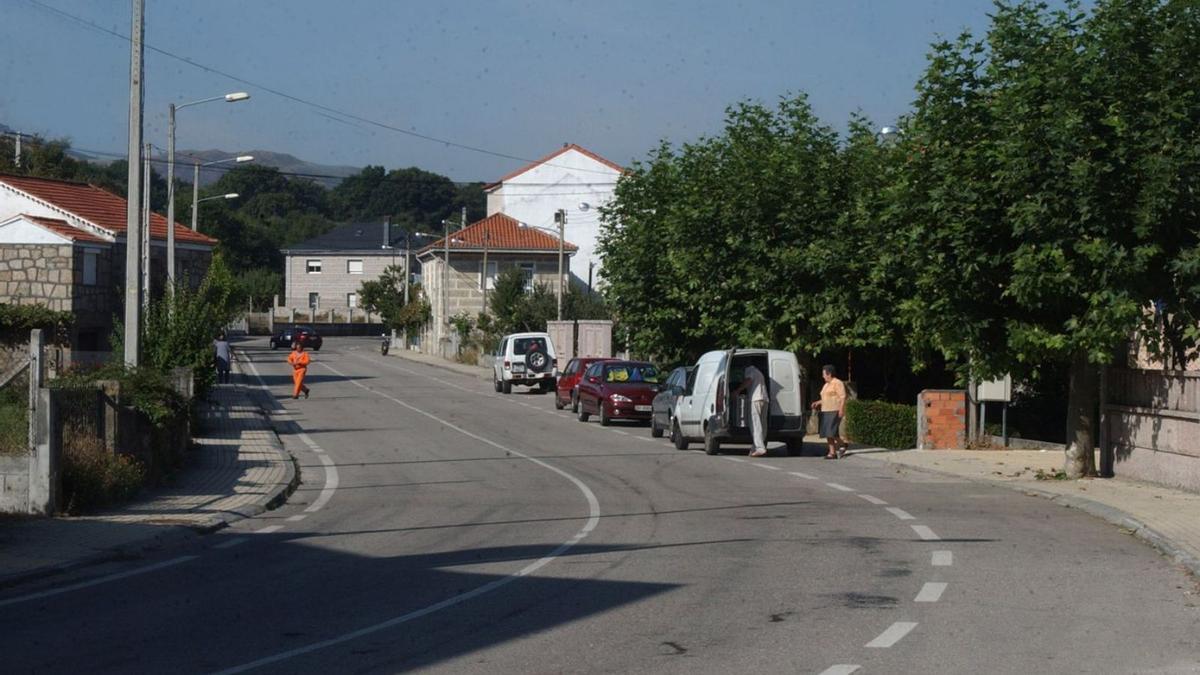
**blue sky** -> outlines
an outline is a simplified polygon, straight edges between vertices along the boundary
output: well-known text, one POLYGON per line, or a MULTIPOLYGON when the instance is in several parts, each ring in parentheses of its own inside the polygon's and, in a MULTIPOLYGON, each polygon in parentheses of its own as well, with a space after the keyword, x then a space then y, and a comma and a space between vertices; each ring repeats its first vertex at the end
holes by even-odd
MULTIPOLYGON (((672 0, 421 2, 405 0, 146 0, 146 42, 215 69, 369 120, 518 158, 537 158, 572 141, 622 164, 644 157, 661 138, 680 143, 720 130, 724 107, 743 98, 769 102, 788 92, 805 91, 822 119, 840 130, 855 109, 884 125, 908 110, 932 40, 968 29, 984 31, 991 0, 676 1, 672 0)), ((235 104, 214 103, 183 110, 179 116, 179 148, 269 149, 325 164, 417 166, 463 180, 492 180, 520 165, 521 161, 447 146, 331 115, 152 52, 146 52, 146 140, 165 147, 167 105, 239 90, 251 91, 252 101, 235 104)), ((54 13, 29 0, 0 0, 0 122, 22 131, 69 137, 78 148, 122 153, 126 145, 129 43, 54 13)), ((129 0, 36 0, 110 30, 129 34, 129 0)))

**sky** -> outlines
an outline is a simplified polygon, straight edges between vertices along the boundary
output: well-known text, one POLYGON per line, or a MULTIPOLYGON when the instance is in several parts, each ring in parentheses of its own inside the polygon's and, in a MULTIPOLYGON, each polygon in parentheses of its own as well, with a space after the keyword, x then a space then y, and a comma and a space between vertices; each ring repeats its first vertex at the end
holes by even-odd
MULTIPOLYGON (((145 141, 166 147, 167 106, 238 91, 250 92, 249 102, 201 104, 178 112, 178 149, 273 150, 321 164, 415 166, 463 181, 491 181, 571 141, 622 165, 645 158, 661 139, 677 144, 720 132, 726 106, 747 99, 770 104, 787 95, 805 92, 821 120, 841 131, 856 110, 883 126, 909 111, 931 42, 967 30, 984 33, 992 0, 691 0, 520 1, 509 0, 418 2, 414 0, 146 0, 146 44, 254 84, 238 81, 147 49, 145 86, 145 141), (307 105, 266 89, 315 104, 307 105)), ((79 149, 124 154, 127 143, 130 42, 103 31, 130 34, 130 0, 0 0, 0 122, 22 132, 67 138, 79 149)))

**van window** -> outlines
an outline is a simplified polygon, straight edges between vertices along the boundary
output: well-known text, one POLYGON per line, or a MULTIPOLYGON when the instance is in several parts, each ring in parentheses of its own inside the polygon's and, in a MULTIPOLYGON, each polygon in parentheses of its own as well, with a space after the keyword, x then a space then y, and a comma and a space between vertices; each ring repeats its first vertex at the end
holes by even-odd
POLYGON ((771 367, 772 379, 778 382, 779 390, 786 392, 792 391, 796 377, 792 370, 792 365, 788 360, 782 359, 776 359, 771 362, 771 367))

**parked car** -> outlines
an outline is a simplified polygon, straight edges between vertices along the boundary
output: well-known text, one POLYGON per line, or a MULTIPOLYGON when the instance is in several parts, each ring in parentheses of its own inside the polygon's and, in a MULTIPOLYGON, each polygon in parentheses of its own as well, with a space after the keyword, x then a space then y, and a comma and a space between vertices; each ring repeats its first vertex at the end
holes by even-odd
POLYGON ((557 380, 555 399, 555 408, 561 410, 569 405, 573 413, 578 413, 578 406, 576 397, 578 384, 584 371, 594 362, 612 359, 602 357, 581 357, 571 359, 564 368, 557 380))
POLYGON ((538 387, 542 393, 553 391, 557 377, 556 354, 552 341, 548 333, 542 332, 509 334, 501 339, 495 355, 493 366, 493 376, 495 391, 510 394, 513 385, 520 385, 538 387))
POLYGON ((294 342, 299 341, 307 349, 319 351, 324 341, 312 326, 295 326, 281 329, 270 339, 270 345, 272 349, 286 348, 290 349, 294 342))
POLYGON ((578 407, 578 420, 586 422, 591 414, 597 414, 601 426, 607 426, 612 419, 650 420, 653 399, 659 390, 660 374, 655 366, 647 362, 615 360, 595 362, 588 367, 578 385, 577 395, 578 407))
POLYGON ((769 401, 766 440, 786 442, 789 453, 802 449, 806 412, 803 402, 802 373, 795 355, 787 351, 759 349, 731 349, 706 353, 697 361, 692 390, 680 398, 670 432, 685 444, 690 440, 702 440, 707 454, 718 453, 722 443, 751 443, 748 415, 750 406, 747 392, 743 392, 736 401, 730 401, 730 392, 742 382, 744 367, 753 364, 767 377, 769 401))
MULTIPOLYGON (((694 383, 695 366, 682 366, 672 370, 652 401, 651 422, 651 435, 656 438, 661 438, 666 430, 673 429, 677 406, 684 395, 690 394, 694 383)), ((672 441, 680 449, 687 449, 687 441, 672 432, 672 441)))

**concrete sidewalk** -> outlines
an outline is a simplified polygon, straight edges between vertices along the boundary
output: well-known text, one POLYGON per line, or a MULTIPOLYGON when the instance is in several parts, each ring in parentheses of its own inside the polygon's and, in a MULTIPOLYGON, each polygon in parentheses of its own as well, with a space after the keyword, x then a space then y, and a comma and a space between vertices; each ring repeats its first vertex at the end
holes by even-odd
POLYGON ((399 348, 389 349, 388 356, 391 356, 424 364, 444 369, 461 374, 490 381, 494 375, 490 369, 482 366, 473 366, 452 361, 436 356, 424 354, 416 351, 399 348))
POLYGON ((299 482, 296 467, 246 386, 234 384, 214 387, 200 411, 201 426, 185 466, 171 485, 146 492, 140 498, 108 512, 80 517, 34 518, 5 518, 0 521, 0 587, 90 564, 117 559, 175 540, 219 529, 236 520, 250 517, 283 503, 299 482))
POLYGON ((1062 450, 919 450, 889 451, 877 449, 851 449, 854 459, 885 463, 901 473, 910 470, 929 471, 1002 486, 1079 509, 1114 524, 1151 544, 1173 561, 1186 567, 1195 575, 1200 576, 1200 494, 1193 493, 1117 478, 1097 478, 1070 480, 1058 478, 1064 463, 1062 450))

